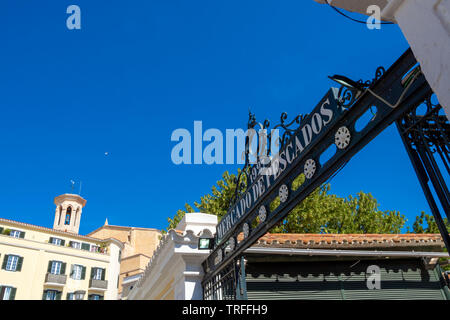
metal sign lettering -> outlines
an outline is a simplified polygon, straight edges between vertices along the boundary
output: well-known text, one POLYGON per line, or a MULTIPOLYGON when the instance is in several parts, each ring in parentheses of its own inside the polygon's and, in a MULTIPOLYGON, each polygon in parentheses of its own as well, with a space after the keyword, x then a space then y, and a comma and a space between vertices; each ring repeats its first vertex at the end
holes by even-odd
POLYGON ((205 287, 215 276, 219 276, 222 269, 241 255, 243 251, 265 234, 313 191, 334 174, 360 150, 388 126, 410 109, 420 104, 432 91, 421 72, 416 66, 416 61, 411 50, 407 50, 385 73, 383 68, 378 68, 375 77, 372 81, 352 83, 356 86, 343 86, 338 90, 332 88, 319 103, 310 115, 299 122, 300 126, 297 130, 289 130, 283 122, 287 118, 282 116, 282 127, 286 130, 287 139, 283 138, 280 152, 272 161, 271 170, 279 168, 270 174, 261 169, 268 169, 258 162, 251 167, 243 166, 250 174, 246 172, 248 185, 241 193, 239 179, 236 190, 240 192, 227 214, 220 222, 217 229, 215 248, 203 264, 206 275, 203 282, 205 287), (356 125, 367 111, 374 116, 357 131, 356 125), (304 181, 299 187, 293 188, 293 180, 304 174, 304 181), (322 158, 328 149, 335 146, 335 153, 328 157, 322 158), (277 198, 279 204, 275 207, 271 207, 277 198))
POLYGON ((270 167, 264 166, 261 162, 255 165, 251 168, 250 183, 246 191, 221 220, 217 227, 217 240, 218 242, 229 234, 233 227, 238 223, 258 204, 258 200, 271 188, 282 175, 283 172, 287 171, 298 162, 307 151, 311 149, 322 136, 327 133, 329 129, 342 113, 345 109, 338 105, 337 95, 339 90, 332 87, 322 99, 310 115, 303 120, 301 125, 295 132, 283 149, 272 159, 270 167))

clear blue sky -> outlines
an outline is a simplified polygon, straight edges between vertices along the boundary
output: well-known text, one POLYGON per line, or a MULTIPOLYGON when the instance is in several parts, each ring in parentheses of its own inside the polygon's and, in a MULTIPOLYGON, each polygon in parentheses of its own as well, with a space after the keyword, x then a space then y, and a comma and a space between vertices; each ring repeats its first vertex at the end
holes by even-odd
MULTIPOLYGON (((308 113, 333 83, 326 76, 333 74, 344 74, 355 79, 371 79, 378 65, 388 67, 409 47, 397 26, 383 26, 381 30, 368 30, 365 25, 353 23, 332 10, 313 1, 236 0, 96 1, 37 1, 3 0, 0 4, 0 109, 0 187, 1 217, 52 227, 54 211, 53 197, 70 191, 70 179, 83 182, 82 196, 87 199, 80 232, 85 234, 102 225, 106 217, 110 224, 162 228, 167 227, 167 217, 171 216, 187 202, 192 203, 208 192, 225 170, 236 171, 237 165, 174 165, 169 157, 174 143, 170 141, 171 132, 178 128, 193 129, 193 120, 203 120, 203 128, 245 128, 249 106, 260 121, 268 117, 274 124, 284 110, 292 117, 299 113, 308 113), (82 15, 82 29, 74 31, 66 29, 66 8, 71 4, 80 5, 82 15)), ((370 192, 379 200, 382 210, 398 210, 412 220, 420 211, 429 209, 395 128, 391 126, 352 160, 332 182, 332 192, 345 196, 361 191, 370 192)))

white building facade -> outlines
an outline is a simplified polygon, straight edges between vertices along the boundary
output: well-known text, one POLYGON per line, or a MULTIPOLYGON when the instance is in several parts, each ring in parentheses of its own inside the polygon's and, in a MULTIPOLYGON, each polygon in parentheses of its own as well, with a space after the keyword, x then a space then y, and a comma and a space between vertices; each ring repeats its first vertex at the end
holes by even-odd
POLYGON ((163 236, 160 243, 142 276, 130 292, 129 291, 128 300, 201 300, 203 297, 201 283, 204 275, 202 263, 210 253, 210 250, 202 250, 198 249, 199 238, 213 238, 217 223, 217 216, 203 213, 187 213, 177 226, 177 230, 171 230, 163 236))

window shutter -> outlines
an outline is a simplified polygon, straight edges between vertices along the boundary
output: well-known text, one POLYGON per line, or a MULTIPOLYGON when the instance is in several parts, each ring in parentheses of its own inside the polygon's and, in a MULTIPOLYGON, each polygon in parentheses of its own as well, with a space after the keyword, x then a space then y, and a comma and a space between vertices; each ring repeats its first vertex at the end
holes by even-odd
POLYGON ((65 244, 65 240, 61 240, 61 246, 64 246, 65 244))
POLYGON ((62 263, 61 266, 60 274, 64 275, 66 270, 66 263, 62 263))
POLYGON ((72 279, 74 275, 74 268, 75 264, 74 266, 72 263, 70 273, 69 275, 72 279))
POLYGON ((105 277, 106 269, 102 269, 102 271, 101 280, 105 280, 105 277))
POLYGON ((0 286, 0 300, 3 300, 4 293, 4 289, 5 290, 3 286, 0 286))
POLYGON ((57 291, 56 294, 56 300, 61 300, 62 291, 61 293, 61 291, 57 291))
POLYGON ((0 234, 2 234, 4 229, 3 227, 0 227, 0 234))
POLYGON ((94 267, 91 267, 91 270, 90 279, 93 279, 94 275, 95 269, 94 267))
POLYGON ((47 272, 50 273, 51 271, 53 261, 49 261, 48 266, 47 272))
POLYGON ((82 280, 86 279, 85 278, 86 272, 86 267, 84 266, 82 266, 81 279, 82 280))
POLYGON ((104 296, 102 294, 100 297, 99 295, 99 300, 104 300, 104 296))
POLYGON ((46 300, 46 298, 47 290, 44 290, 43 293, 42 300, 46 300))
POLYGON ((18 257, 17 268, 16 266, 16 271, 21 271, 22 267, 23 261, 24 258, 22 257, 18 257))
POLYGON ((17 289, 13 287, 14 288, 11 288, 10 296, 9 300, 15 300, 16 291, 17 289))
POLYGON ((20 238, 24 238, 25 234, 25 232, 21 231, 19 235, 20 238))
POLYGON ((5 269, 6 270, 7 261, 9 256, 10 255, 5 255, 3 261, 2 265, 2 269, 5 269))
POLYGON ((82 243, 81 248, 83 250, 87 250, 88 252, 90 248, 90 244, 86 243, 82 243))
POLYGON ((88 295, 88 300, 93 300, 92 297, 94 295, 90 294, 92 295, 88 295))
POLYGON ((53 243, 53 237, 50 237, 49 239, 49 243, 53 243))

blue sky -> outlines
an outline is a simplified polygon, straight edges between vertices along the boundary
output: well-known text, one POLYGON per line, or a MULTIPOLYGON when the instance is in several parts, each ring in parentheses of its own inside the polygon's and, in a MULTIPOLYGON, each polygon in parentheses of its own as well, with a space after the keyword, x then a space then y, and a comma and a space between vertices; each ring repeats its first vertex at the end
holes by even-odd
MULTIPOLYGON (((378 65, 388 67, 409 47, 397 25, 386 25, 380 30, 370 30, 364 25, 351 22, 327 7, 312 1, 236 0, 154 1, 27 1, 5 0, 0 3, 1 68, 0 73, 0 185, 1 217, 52 227, 55 196, 71 191, 70 180, 82 181, 82 196, 87 199, 80 232, 85 234, 102 225, 106 217, 110 224, 160 228, 167 227, 167 217, 171 216, 187 202, 192 203, 208 192, 225 170, 236 171, 235 165, 173 165, 170 156, 174 143, 170 141, 171 132, 179 127, 193 130, 193 120, 202 120, 204 129, 246 128, 249 106, 260 121, 268 117, 274 124, 284 110, 291 118, 300 113, 308 113, 333 84, 326 76, 334 74, 344 74, 355 79, 371 79, 378 65), (81 7, 81 30, 67 30, 66 25, 66 9, 71 3, 81 7)), ((422 210, 430 211, 395 128, 391 126, 354 158, 331 182, 332 192, 344 196, 362 191, 371 192, 379 201, 382 210, 398 210, 412 220, 422 210)))

